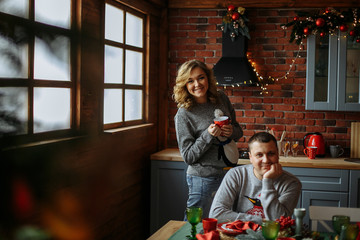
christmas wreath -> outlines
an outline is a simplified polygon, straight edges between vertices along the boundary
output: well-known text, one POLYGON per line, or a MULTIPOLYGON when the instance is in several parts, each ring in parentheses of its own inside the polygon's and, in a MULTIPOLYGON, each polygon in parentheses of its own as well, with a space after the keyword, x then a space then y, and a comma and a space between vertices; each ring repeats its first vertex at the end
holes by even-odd
POLYGON ((229 5, 227 9, 227 13, 226 14, 223 18, 221 29, 225 33, 229 32, 231 37, 232 41, 235 41, 236 37, 240 35, 240 34, 250 39, 249 29, 248 28, 246 24, 250 20, 246 17, 245 8, 241 7, 236 7, 233 5, 229 5))
POLYGON ((324 37, 328 34, 336 34, 339 29, 342 32, 348 32, 348 34, 353 40, 360 44, 360 21, 358 16, 358 12, 360 15, 360 7, 352 10, 341 11, 343 12, 338 11, 333 8, 327 8, 324 10, 322 10, 315 13, 311 12, 297 12, 297 16, 294 17, 293 21, 286 24, 282 24, 282 28, 285 29, 289 27, 293 27, 290 37, 290 42, 295 41, 299 45, 302 41, 306 37, 311 34, 318 34, 322 37, 324 37))

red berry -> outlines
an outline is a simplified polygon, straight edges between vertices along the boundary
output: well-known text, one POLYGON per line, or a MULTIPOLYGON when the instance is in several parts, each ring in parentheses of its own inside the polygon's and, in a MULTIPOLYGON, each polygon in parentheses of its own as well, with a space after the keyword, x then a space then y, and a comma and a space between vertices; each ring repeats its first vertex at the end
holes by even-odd
POLYGON ((233 5, 229 5, 228 7, 228 11, 234 11, 235 10, 235 6, 233 5))
POLYGON ((305 27, 303 30, 303 31, 305 35, 309 35, 310 33, 310 31, 308 27, 305 27))
POLYGON ((341 33, 342 32, 346 32, 348 29, 347 25, 343 24, 345 25, 341 25, 340 28, 341 33))
POLYGON ((237 12, 234 12, 232 15, 232 19, 234 20, 238 20, 240 16, 241 15, 237 12))
POLYGON ((316 21, 316 26, 321 27, 323 27, 325 24, 325 20, 322 18, 318 18, 316 21))

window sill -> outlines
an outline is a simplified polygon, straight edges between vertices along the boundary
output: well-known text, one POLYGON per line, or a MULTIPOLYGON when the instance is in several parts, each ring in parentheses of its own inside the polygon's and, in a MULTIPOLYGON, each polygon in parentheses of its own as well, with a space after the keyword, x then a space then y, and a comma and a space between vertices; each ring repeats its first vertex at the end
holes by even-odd
POLYGON ((30 148, 35 147, 47 145, 53 144, 60 143, 64 142, 77 140, 82 138, 85 136, 78 136, 74 137, 71 137, 61 138, 49 140, 39 141, 28 143, 21 144, 19 145, 6 147, 0 150, 5 151, 9 151, 13 150, 30 148))
POLYGON ((145 128, 153 127, 154 125, 154 123, 146 123, 148 124, 144 124, 133 126, 125 127, 112 129, 104 130, 104 133, 107 134, 116 134, 118 133, 127 131, 136 129, 145 128))

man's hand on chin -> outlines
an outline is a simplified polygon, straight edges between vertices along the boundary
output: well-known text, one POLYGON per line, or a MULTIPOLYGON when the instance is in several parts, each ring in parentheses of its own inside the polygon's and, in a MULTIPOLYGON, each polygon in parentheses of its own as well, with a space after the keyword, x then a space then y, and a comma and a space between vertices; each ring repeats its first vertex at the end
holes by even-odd
POLYGON ((263 176, 263 178, 267 178, 274 179, 280 176, 282 173, 283 172, 282 167, 280 163, 276 163, 272 164, 270 168, 263 176))

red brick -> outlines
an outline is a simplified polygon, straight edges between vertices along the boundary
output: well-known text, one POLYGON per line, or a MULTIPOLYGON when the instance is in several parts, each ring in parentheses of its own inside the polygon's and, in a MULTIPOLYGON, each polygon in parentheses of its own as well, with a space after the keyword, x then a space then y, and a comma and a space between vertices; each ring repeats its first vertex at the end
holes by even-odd
POLYGON ((295 119, 286 119, 280 118, 275 120, 277 121, 275 122, 276 124, 289 125, 293 125, 297 122, 296 121, 295 119))
POLYGON ((291 111, 293 110, 293 106, 289 105, 274 105, 273 108, 274 110, 281 111, 291 111))
POLYGON ((237 118, 237 122, 238 121, 240 125, 246 123, 255 123, 255 118, 245 117, 240 117, 242 118, 237 118))
POLYGON ((325 115, 323 113, 309 112, 310 113, 305 113, 305 118, 303 119, 324 119, 325 115))
POLYGON ((197 32, 188 32, 188 36, 193 38, 197 38, 206 37, 206 33, 204 32, 199 32, 195 31, 197 32))
POLYGON ((199 15, 199 11, 197 10, 190 10, 186 9, 182 9, 179 11, 179 15, 182 16, 197 16, 199 15))
POLYGON ((322 133, 320 132, 325 132, 326 130, 326 128, 322 126, 323 127, 315 126, 307 126, 306 129, 307 132, 318 132, 322 133))
POLYGON ((287 118, 302 119, 304 118, 304 114, 303 113, 293 112, 285 112, 285 116, 283 117, 287 118))
POLYGON ((273 111, 265 111, 264 113, 264 117, 268 117, 281 118, 285 115, 284 114, 283 112, 273 111))
POLYGON ((202 16, 218 16, 218 11, 214 10, 201 10, 200 12, 199 10, 199 15, 202 16))
POLYGON ((197 30, 197 29, 196 25, 193 25, 187 24, 185 25, 179 25, 179 30, 197 30))
POLYGON ((180 57, 193 57, 195 56, 195 52, 193 51, 179 51, 178 53, 177 51, 177 56, 180 57))
POLYGON ((196 56, 201 57, 212 57, 214 56, 214 52, 212 51, 196 51, 196 56))
POLYGON ((245 116, 248 117, 262 117, 264 116, 264 112, 262 111, 245 111, 245 116))

